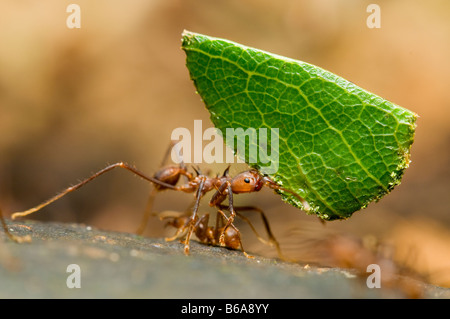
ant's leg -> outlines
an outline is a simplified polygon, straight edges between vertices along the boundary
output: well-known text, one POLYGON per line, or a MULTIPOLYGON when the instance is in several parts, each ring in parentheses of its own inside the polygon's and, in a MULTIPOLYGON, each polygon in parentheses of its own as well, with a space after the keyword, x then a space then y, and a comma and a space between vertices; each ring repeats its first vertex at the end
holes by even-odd
POLYGON ((202 243, 209 245, 213 245, 215 244, 215 240, 213 232, 211 232, 211 227, 207 226, 209 225, 209 213, 205 213, 203 216, 198 219, 195 225, 194 232, 198 240, 202 243))
POLYGON ((8 228, 5 220, 3 214, 2 210, 0 208, 0 220, 4 231, 7 236, 12 240, 18 243, 31 242, 31 237, 28 235, 22 237, 16 236, 12 234, 11 233, 8 228))
MULTIPOLYGON (((230 216, 227 220, 227 222, 224 227, 220 235, 219 240, 220 245, 224 245, 225 233, 225 232, 229 226, 230 227, 234 221, 236 214, 233 203, 233 195, 231 185, 231 183, 227 181, 226 183, 222 184, 218 191, 219 192, 223 194, 223 193, 225 186, 228 192, 228 194, 227 192, 229 202, 228 209, 229 213, 230 211, 230 216)), ((216 204, 216 207, 221 205, 220 204, 216 204)))
MULTIPOLYGON (((255 206, 238 206, 234 207, 237 215, 249 225, 259 241, 266 245, 271 246, 276 248, 279 258, 283 260, 287 260, 287 258, 282 254, 280 246, 278 242, 272 232, 270 226, 269 222, 264 212, 259 208, 255 206), (241 211, 253 211, 259 213, 260 215, 267 233, 268 240, 266 240, 260 236, 251 222, 248 218, 239 213, 241 211)), ((227 209, 227 205, 220 205, 220 208, 227 209)))
POLYGON ((165 238, 165 241, 172 241, 181 237, 185 234, 189 221, 189 212, 184 212, 184 213, 169 211, 165 211, 158 214, 159 218, 161 221, 167 219, 172 219, 172 221, 167 222, 166 225, 167 226, 169 225, 177 229, 177 230, 174 236, 168 237, 165 238))
MULTIPOLYGON (((228 181, 226 181, 220 185, 217 190, 213 195, 210 201, 210 206, 220 207, 222 202, 228 197, 229 201, 229 205, 227 209, 230 213, 230 217, 226 219, 227 222, 222 231, 219 237, 219 243, 221 246, 225 246, 224 237, 225 239, 225 232, 227 229, 233 222, 236 215, 233 206, 233 195, 231 187, 231 183, 228 181)), ((227 169, 223 175, 227 174, 227 169)))
MULTIPOLYGON (((142 235, 146 228, 150 217, 152 214, 152 209, 155 197, 158 191, 159 190, 152 185, 151 190, 149 195, 144 213, 139 227, 136 232, 138 235, 142 235)), ((164 167, 167 164, 168 158, 176 144, 172 141, 171 141, 163 157, 160 167, 164 167)), ((182 174, 186 180, 186 184, 189 180, 189 176, 186 172, 186 166, 185 166, 182 158, 179 158, 180 166, 179 164, 180 169, 184 171, 182 174)))
POLYGON ((188 209, 184 212, 163 212, 156 214, 161 221, 167 219, 171 218, 173 222, 168 222, 165 226, 169 225, 177 229, 177 230, 174 236, 164 238, 167 241, 172 241, 183 236, 189 223, 189 219, 193 208, 195 204, 196 200, 194 200, 188 207, 188 209))
POLYGON ((205 181, 206 177, 203 177, 200 181, 196 194, 196 200, 195 202, 192 210, 192 214, 188 223, 188 229, 184 243, 185 244, 184 251, 186 255, 189 255, 190 246, 189 245, 190 239, 197 223, 198 218, 197 214, 199 206, 199 204, 204 192, 203 192, 205 184, 205 181))
MULTIPOLYGON (((209 214, 204 214, 201 218, 197 218, 197 220, 194 225, 194 232, 200 242, 208 244, 211 239, 208 236, 208 228, 209 214)), ((180 225, 176 225, 176 221, 174 224, 169 224, 177 228, 178 228, 176 234, 172 237, 166 238, 165 241, 171 241, 180 237, 186 233, 187 228, 190 224, 191 218, 184 213, 177 217, 173 217, 171 216, 162 218, 174 218, 174 220, 178 220, 180 223, 180 225)))
MULTIPOLYGON (((257 207, 253 206, 237 206, 236 208, 235 206, 236 214, 236 215, 244 221, 249 225, 259 241, 266 245, 271 246, 277 246, 278 243, 275 238, 272 232, 271 231, 268 221, 263 211, 257 207), (239 212, 242 211, 254 211, 261 214, 261 217, 263 221, 265 228, 269 238, 269 240, 264 239, 262 236, 260 236, 256 229, 249 219, 240 213, 239 212)), ((225 205, 220 205, 219 207, 226 210, 229 208, 225 205)))
POLYGON ((92 175, 88 178, 73 186, 69 187, 53 197, 42 203, 32 208, 22 212, 17 212, 12 214, 11 218, 14 219, 18 217, 26 216, 40 210, 45 207, 59 199, 70 192, 74 191, 88 183, 103 174, 117 167, 123 168, 144 179, 155 184, 171 189, 177 189, 176 187, 170 184, 165 183, 154 178, 146 175, 135 168, 125 163, 119 162, 108 166, 92 175))
POLYGON ((178 238, 179 238, 185 234, 186 230, 186 226, 181 226, 183 227, 178 228, 174 236, 170 237, 166 237, 165 240, 166 241, 172 241, 178 238))
MULTIPOLYGON (((152 188, 149 195, 144 213, 144 214, 139 227, 136 232, 138 235, 142 235, 148 223, 149 218, 150 218, 154 200, 155 195, 156 196, 157 191, 152 184, 152 188)), ((162 167, 166 164, 170 151, 173 146, 173 144, 172 140, 164 155, 160 167, 162 167)))
MULTIPOLYGON (((241 240, 240 231, 236 228, 234 224, 229 225, 234 229, 236 233, 235 237, 236 237, 239 243, 240 248, 244 255, 248 258, 255 258, 246 252, 244 248, 241 240)), ((219 218, 222 222, 223 225, 223 220, 227 221, 228 223, 228 219, 229 219, 221 209, 218 209, 218 211, 216 219, 216 230, 220 229, 221 225, 220 227, 218 222, 219 218)), ((229 246, 224 245, 227 247, 229 246)))

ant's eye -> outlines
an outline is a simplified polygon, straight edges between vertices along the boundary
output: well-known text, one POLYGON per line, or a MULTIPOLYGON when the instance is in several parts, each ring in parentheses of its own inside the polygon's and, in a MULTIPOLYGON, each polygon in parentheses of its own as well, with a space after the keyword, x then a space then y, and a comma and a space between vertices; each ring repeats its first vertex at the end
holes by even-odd
POLYGON ((250 179, 249 178, 245 178, 244 181, 246 183, 250 183, 250 179))

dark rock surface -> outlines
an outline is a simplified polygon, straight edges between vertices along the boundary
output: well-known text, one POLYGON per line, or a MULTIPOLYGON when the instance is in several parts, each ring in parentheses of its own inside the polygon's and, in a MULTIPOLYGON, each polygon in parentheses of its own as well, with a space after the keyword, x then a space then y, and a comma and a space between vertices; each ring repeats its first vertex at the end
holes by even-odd
MULTIPOLYGON (((32 243, 17 244, 6 238, 3 232, 0 232, 0 298, 231 298, 401 298, 408 297, 408 291, 397 287, 391 288, 369 289, 366 284, 366 278, 358 277, 350 270, 320 267, 286 262, 256 256, 252 259, 248 259, 240 252, 217 247, 206 246, 191 240, 191 256, 184 256, 183 245, 177 241, 167 242, 159 238, 155 239, 138 236, 132 234, 101 231, 84 225, 52 223, 45 223, 30 221, 13 222, 8 220, 9 229, 16 235, 32 235, 32 243), (73 274, 66 269, 73 263, 80 267, 80 288, 68 288, 66 280, 73 274)), ((450 289, 442 288, 413 281, 410 284, 420 287, 424 298, 450 298, 450 289)))

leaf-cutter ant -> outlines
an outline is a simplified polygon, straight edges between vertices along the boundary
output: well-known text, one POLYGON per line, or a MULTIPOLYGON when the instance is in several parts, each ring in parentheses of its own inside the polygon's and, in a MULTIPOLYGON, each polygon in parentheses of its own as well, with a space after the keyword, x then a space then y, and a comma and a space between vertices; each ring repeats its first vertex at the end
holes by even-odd
MULTIPOLYGON (((209 226, 209 213, 206 213, 198 219, 194 228, 194 232, 197 238, 203 243, 215 246, 221 246, 236 250, 240 249, 246 257, 251 258, 253 256, 248 255, 244 249, 241 239, 240 232, 233 223, 224 231, 224 228, 228 219, 223 210, 227 210, 227 206, 220 205, 216 215, 215 226, 209 226), (223 230, 224 232, 224 244, 220 245, 219 238, 223 230)), ((279 244, 271 231, 269 223, 263 211, 257 207, 251 206, 240 206, 235 208, 237 216, 248 224, 256 236, 259 241, 268 246, 275 246, 279 257, 284 260, 287 260, 283 255, 279 244), (238 211, 253 211, 259 213, 261 217, 268 236, 268 241, 259 235, 256 229, 248 218, 238 211)), ((170 211, 166 211, 158 214, 160 220, 168 220, 165 226, 171 226, 177 229, 174 236, 166 238, 166 241, 171 241, 180 238, 185 238, 190 219, 191 212, 187 211, 183 213, 170 211)))

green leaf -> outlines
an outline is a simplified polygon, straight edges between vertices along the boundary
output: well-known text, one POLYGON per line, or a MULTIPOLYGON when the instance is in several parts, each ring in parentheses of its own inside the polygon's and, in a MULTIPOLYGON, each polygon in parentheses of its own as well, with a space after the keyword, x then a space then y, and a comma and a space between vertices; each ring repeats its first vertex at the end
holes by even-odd
MULTIPOLYGON (((410 150, 414 138, 416 114, 367 91, 336 75, 313 65, 273 54, 225 40, 185 31, 182 40, 182 48, 187 54, 187 67, 198 92, 210 113, 212 122, 223 132, 228 128, 279 128, 279 170, 268 175, 281 186, 299 195, 307 201, 308 206, 288 192, 280 192, 284 200, 297 207, 302 208, 308 213, 314 213, 326 220, 349 218, 354 212, 381 198, 399 184, 404 171, 409 166, 410 150)), ((255 168, 264 169, 265 165, 259 158, 256 163, 248 163, 255 168)), ((248 154, 237 154, 248 159, 248 154)))

